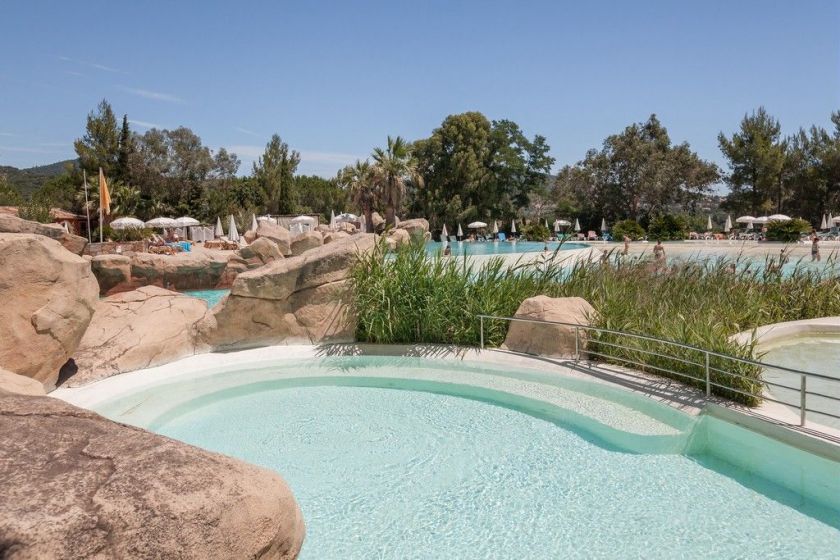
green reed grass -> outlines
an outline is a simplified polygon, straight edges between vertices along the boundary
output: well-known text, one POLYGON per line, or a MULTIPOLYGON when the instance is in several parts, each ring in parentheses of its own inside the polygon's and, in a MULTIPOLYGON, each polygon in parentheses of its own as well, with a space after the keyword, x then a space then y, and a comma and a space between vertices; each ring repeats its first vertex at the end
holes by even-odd
MULTIPOLYGON (((770 323, 840 314, 840 282, 829 273, 831 265, 820 271, 797 264, 792 274, 783 277, 770 259, 762 266, 747 268, 740 259, 719 258, 703 262, 688 262, 657 271, 645 258, 621 258, 611 254, 608 263, 579 262, 565 267, 555 260, 506 266, 501 258, 491 259, 476 267, 469 259, 429 257, 421 245, 404 248, 395 254, 389 254, 381 247, 361 257, 352 272, 353 304, 357 317, 357 340, 378 343, 436 343, 478 346, 480 337, 478 314, 513 316, 523 299, 542 293, 553 297, 578 296, 590 302, 598 314, 590 320, 597 327, 652 336, 747 359, 752 356, 752 345, 738 345, 728 339, 737 332, 770 323), (736 262, 736 272, 729 271, 731 263, 736 262)), ((608 356, 598 358, 625 364, 627 359, 644 365, 634 367, 703 387, 705 382, 704 353, 689 349, 679 349, 652 341, 622 337, 620 342, 631 349, 610 346, 619 341, 615 335, 601 333, 590 336, 588 350, 608 356), (664 369, 690 376, 698 381, 660 371, 664 369)), ((755 394, 761 390, 760 368, 714 357, 710 359, 712 382, 755 394)), ((485 320, 485 344, 498 347, 505 339, 508 322, 485 320)), ((758 399, 713 386, 713 393, 750 405, 757 405, 758 399)))

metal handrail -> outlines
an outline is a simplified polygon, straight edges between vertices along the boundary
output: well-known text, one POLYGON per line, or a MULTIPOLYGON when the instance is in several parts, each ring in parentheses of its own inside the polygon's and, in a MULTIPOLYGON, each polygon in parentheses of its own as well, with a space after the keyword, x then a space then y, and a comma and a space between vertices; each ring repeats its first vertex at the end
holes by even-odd
POLYGON ((799 408, 800 418, 799 426, 806 426, 806 411, 840 420, 840 415, 835 415, 824 411, 807 408, 807 396, 812 396, 837 401, 839 398, 808 390, 808 378, 840 382, 837 378, 825 375, 762 362, 757 360, 728 355, 689 344, 660 338, 652 336, 581 324, 547 320, 477 314, 480 321, 480 348, 485 348, 484 331, 484 319, 499 320, 563 326, 573 328, 575 333, 575 361, 579 360, 581 355, 580 331, 594 331, 658 343, 701 353, 705 357, 702 364, 676 356, 667 355, 641 348, 636 348, 622 345, 613 341, 601 343, 607 346, 675 360, 704 369, 706 379, 617 356, 590 351, 588 354, 599 356, 646 368, 650 368, 705 384, 706 396, 711 396, 712 386, 748 396, 799 408), (710 366, 710 357, 714 357, 766 369, 772 369, 800 376, 799 388, 759 380, 755 381, 799 392, 800 398, 797 404, 781 401, 760 393, 752 393, 711 381, 711 371, 744 379, 751 380, 749 377, 710 366))

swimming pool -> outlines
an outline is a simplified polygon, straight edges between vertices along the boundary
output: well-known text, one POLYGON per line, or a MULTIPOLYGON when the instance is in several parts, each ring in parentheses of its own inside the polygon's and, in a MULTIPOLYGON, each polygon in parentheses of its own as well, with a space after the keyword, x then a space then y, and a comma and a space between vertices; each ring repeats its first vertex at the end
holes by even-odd
MULTIPOLYGON (((460 242, 449 243, 453 255, 460 256, 464 255, 471 256, 519 254, 544 251, 546 244, 542 242, 523 241, 511 242, 494 242, 460 242)), ((557 242, 548 242, 549 251, 555 251, 559 246, 561 250, 587 249, 587 244, 568 242, 561 244, 557 242)), ((426 252, 433 255, 439 253, 443 248, 443 243, 430 241, 426 243, 426 252)))
POLYGON ((294 490, 308 527, 301 558, 587 558, 604 557, 835 558, 840 537, 840 466, 714 418, 689 416, 650 399, 614 387, 527 370, 448 360, 360 356, 250 362, 227 355, 197 362, 207 364, 197 373, 174 363, 139 375, 119 376, 77 391, 75 399, 110 417, 279 471, 294 490), (108 383, 124 384, 122 392, 106 399, 94 397, 108 383))
MULTIPOLYGON (((807 382, 807 391, 840 399, 840 335, 825 334, 820 335, 795 336, 771 343, 761 349, 766 352, 761 359, 762 362, 837 378, 838 382, 811 377, 807 382)), ((790 389, 773 386, 768 386, 767 391, 774 397, 787 403, 794 409, 798 408, 800 396, 800 375, 769 368, 764 371, 764 380, 794 388, 790 389)), ((808 414, 808 419, 832 427, 840 429, 840 420, 818 413, 823 410, 836 415, 840 414, 840 404, 835 400, 809 395, 807 407, 816 411, 808 414)))
POLYGON ((182 292, 185 294, 205 301, 210 309, 221 301, 226 295, 230 293, 230 289, 211 289, 209 290, 193 290, 182 292))

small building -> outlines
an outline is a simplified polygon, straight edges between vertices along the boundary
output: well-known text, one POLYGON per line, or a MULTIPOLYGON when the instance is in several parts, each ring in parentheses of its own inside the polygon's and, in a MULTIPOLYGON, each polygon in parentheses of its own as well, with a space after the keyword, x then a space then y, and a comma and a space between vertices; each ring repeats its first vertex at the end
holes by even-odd
MULTIPOLYGON (((50 215, 52 222, 66 227, 69 232, 80 236, 87 237, 87 220, 86 216, 77 214, 58 208, 51 208, 50 215)), ((0 206, 0 214, 19 216, 19 207, 15 206, 0 206)), ((94 216, 91 216, 92 227, 95 227, 97 220, 94 216)))

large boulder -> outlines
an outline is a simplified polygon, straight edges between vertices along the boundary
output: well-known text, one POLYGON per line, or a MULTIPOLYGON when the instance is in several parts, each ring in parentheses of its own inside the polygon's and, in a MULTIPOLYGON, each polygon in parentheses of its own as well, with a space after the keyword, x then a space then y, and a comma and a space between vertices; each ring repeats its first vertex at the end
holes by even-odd
POLYGON ((389 240, 388 244, 390 248, 395 249, 401 246, 405 245, 409 245, 411 242, 411 236, 408 231, 400 228, 390 230, 387 236, 389 240), (389 241, 393 239, 393 242, 389 241))
POLYGON ((268 470, 139 429, 114 422, 54 398, 0 394, 0 431, 6 435, 0 454, 0 557, 12 559, 59 558, 100 558, 259 559, 294 560, 300 551, 305 531, 302 515, 290 490, 281 477, 268 470))
MULTIPOLYGON (((503 347, 516 352, 557 357, 574 357, 576 348, 575 327, 563 325, 552 325, 511 321, 503 347)), ((553 298, 542 295, 523 300, 514 317, 583 325, 590 325, 595 316, 595 309, 583 298, 575 297, 553 298)), ((581 352, 585 345, 586 331, 579 330, 579 342, 581 352)))
POLYGON ((131 289, 131 260, 128 256, 113 254, 105 254, 92 257, 91 262, 91 268, 93 273, 98 281, 101 295, 108 295, 108 294, 131 289))
POLYGON ((292 256, 291 245, 291 235, 288 230, 267 220, 260 221, 256 232, 258 237, 265 237, 275 242, 284 256, 292 256))
POLYGON ((192 251, 170 255, 143 253, 131 254, 131 285, 127 288, 132 289, 143 286, 152 285, 174 290, 197 290, 224 287, 221 280, 229 259, 233 253, 225 251, 207 250, 194 246, 192 251))
POLYGON ((240 348, 272 344, 293 342, 352 341, 355 323, 349 311, 347 279, 351 268, 360 253, 372 250, 375 245, 375 237, 372 233, 345 238, 306 252, 302 255, 271 263, 263 267, 240 274, 235 280, 230 294, 224 303, 214 309, 215 324, 207 330, 207 343, 219 349, 240 348))
POLYGON ((200 329, 212 327, 212 316, 209 312, 205 301, 153 286, 146 286, 133 291, 113 295, 99 301, 93 318, 74 357, 78 371, 67 382, 67 386, 78 386, 119 373, 160 365, 188 356, 210 350, 201 340, 200 329))
POLYGON ((291 247, 292 255, 297 256, 311 249, 317 248, 324 244, 323 236, 324 235, 317 231, 309 231, 301 233, 292 240, 291 247))
POLYGON ((344 239, 350 236, 347 232, 341 231, 330 231, 324 234, 323 239, 323 243, 325 244, 340 240, 340 239, 344 239))
POLYGON ((66 250, 81 256, 88 243, 87 239, 67 232, 61 225, 55 224, 44 224, 32 221, 25 220, 13 215, 5 214, 0 214, 0 233, 27 233, 41 235, 55 240, 62 244, 66 250))
POLYGON ((98 298, 99 288, 88 261, 64 248, 59 242, 40 235, 0 233, 0 366, 39 381, 49 389, 57 382, 60 368, 75 352, 90 321, 98 298))
POLYGON ((385 219, 377 212, 373 212, 371 215, 371 224, 375 233, 380 233, 385 230, 386 224, 385 219))
POLYGON ((3 395, 4 392, 9 393, 38 396, 42 396, 46 394, 43 385, 39 382, 29 377, 22 376, 4 369, 0 368, 0 395, 3 395))
POLYGON ((426 236, 424 235, 429 232, 429 225, 428 220, 421 218, 414 218, 416 219, 411 219, 400 221, 396 229, 401 229, 407 231, 412 237, 416 237, 422 239, 426 236))
POLYGON ((342 222, 338 224, 337 229, 339 231, 347 233, 351 235, 356 233, 357 229, 355 225, 349 222, 342 222))
POLYGON ((257 239, 250 244, 242 248, 238 251, 241 257, 247 261, 262 265, 284 258, 277 244, 269 238, 264 237, 257 239))

